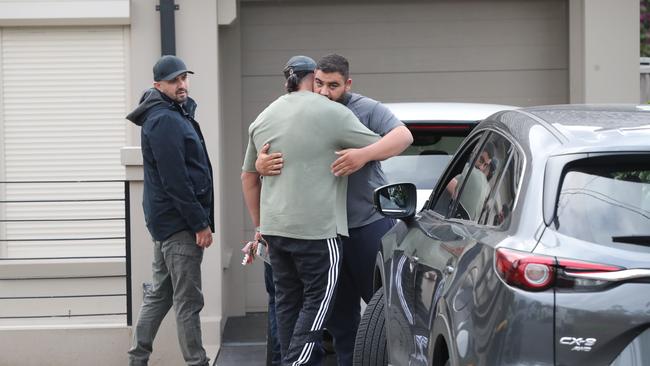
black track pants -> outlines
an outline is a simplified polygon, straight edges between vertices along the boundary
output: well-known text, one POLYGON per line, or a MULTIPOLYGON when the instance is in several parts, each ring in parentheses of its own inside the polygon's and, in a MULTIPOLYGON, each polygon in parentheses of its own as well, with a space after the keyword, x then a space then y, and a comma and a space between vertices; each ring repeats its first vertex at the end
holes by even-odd
POLYGON ((283 366, 311 365, 319 365, 322 357, 321 350, 316 347, 321 339, 323 326, 329 317, 341 265, 341 242, 339 238, 316 240, 306 240, 264 235, 269 244, 270 255, 276 294, 276 314, 283 366))

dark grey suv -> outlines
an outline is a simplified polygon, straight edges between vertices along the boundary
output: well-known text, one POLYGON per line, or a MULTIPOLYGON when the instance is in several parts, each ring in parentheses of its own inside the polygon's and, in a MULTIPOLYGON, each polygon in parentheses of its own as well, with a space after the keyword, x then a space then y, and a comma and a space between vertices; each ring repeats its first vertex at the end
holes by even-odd
POLYGON ((415 216, 416 198, 414 185, 407 183, 389 185, 375 191, 375 203, 384 215, 401 219, 383 239, 375 273, 376 291, 363 316, 355 351, 356 365, 575 365, 650 365, 650 155, 650 111, 635 106, 553 106, 498 112, 479 124, 461 145, 421 211, 415 216))

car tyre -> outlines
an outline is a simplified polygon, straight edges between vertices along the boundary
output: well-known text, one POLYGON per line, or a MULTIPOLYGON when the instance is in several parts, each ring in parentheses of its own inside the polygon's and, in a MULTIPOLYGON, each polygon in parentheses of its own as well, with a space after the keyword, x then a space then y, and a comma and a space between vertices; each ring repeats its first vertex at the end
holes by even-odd
POLYGON ((384 295, 383 288, 380 288, 373 296, 366 308, 360 322, 355 341, 353 361, 353 366, 384 366, 388 364, 387 349, 386 330, 384 308, 384 295))

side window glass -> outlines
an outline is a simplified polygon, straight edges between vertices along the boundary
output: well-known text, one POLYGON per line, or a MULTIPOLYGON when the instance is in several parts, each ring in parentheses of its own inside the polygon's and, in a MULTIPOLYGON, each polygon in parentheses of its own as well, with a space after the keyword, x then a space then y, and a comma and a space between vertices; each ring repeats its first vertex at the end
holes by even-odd
POLYGON ((438 190, 438 196, 433 206, 433 210, 446 218, 452 207, 465 175, 470 165, 480 146, 481 137, 477 137, 463 148, 461 147, 462 151, 460 157, 450 165, 445 176, 446 181, 440 183, 438 190))
POLYGON ((504 170, 510 156, 512 145, 506 138, 497 133, 491 133, 488 137, 475 158, 471 167, 467 167, 464 173, 466 177, 458 194, 458 198, 455 210, 451 216, 455 218, 477 222, 486 204, 488 197, 496 186, 504 170))
POLYGON ((507 227, 509 222, 516 198, 521 175, 523 172, 523 160, 518 150, 512 147, 510 157, 503 172, 499 178, 495 188, 488 199, 481 215, 480 224, 495 226, 503 226, 507 227))

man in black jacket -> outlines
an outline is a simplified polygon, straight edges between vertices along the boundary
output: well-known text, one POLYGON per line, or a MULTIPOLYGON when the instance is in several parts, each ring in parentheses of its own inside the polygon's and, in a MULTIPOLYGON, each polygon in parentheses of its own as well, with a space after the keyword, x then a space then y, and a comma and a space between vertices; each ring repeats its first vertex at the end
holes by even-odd
POLYGON ((193 116, 197 105, 188 95, 189 82, 188 74, 192 74, 179 57, 163 55, 153 67, 154 87, 144 93, 137 108, 126 117, 141 128, 141 144, 144 166, 144 189, 143 206, 147 227, 154 240, 153 280, 151 289, 146 292, 134 334, 133 345, 129 352, 129 365, 146 365, 152 350, 153 341, 161 322, 173 304, 175 310, 179 342, 183 356, 187 364, 205 366, 209 364, 202 342, 199 314, 203 306, 200 266, 204 248, 211 246, 214 218, 212 170, 201 131, 193 116))

